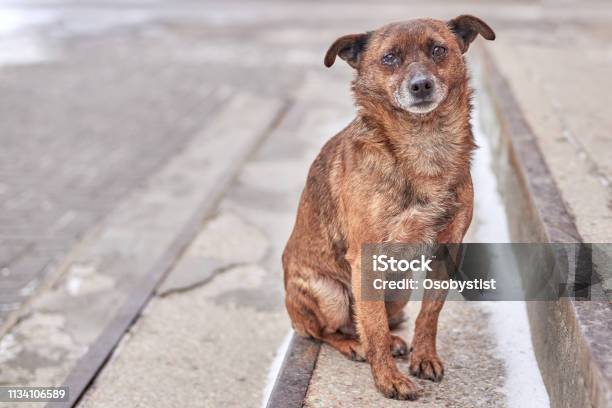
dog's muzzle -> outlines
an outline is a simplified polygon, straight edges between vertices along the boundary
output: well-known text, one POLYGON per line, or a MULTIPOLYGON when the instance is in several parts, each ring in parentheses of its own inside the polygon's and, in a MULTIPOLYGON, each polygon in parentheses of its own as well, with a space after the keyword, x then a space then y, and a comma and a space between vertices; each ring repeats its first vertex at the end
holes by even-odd
POLYGON ((435 86, 435 82, 433 78, 426 76, 422 74, 417 74, 410 80, 408 84, 409 92, 412 98, 417 102, 432 102, 432 97, 434 93, 435 86))
POLYGON ((435 78, 434 76, 420 72, 418 72, 406 79, 395 93, 395 99, 400 108, 412 113, 419 114, 425 114, 434 110, 444 98, 446 94, 446 87, 435 78))

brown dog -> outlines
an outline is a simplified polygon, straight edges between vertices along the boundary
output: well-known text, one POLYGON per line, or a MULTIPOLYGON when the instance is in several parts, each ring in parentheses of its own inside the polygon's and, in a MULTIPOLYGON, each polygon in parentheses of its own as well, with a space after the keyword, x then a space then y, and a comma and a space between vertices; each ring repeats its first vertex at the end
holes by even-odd
MULTIPOLYGON (((376 386, 387 398, 416 399, 418 387, 398 369, 392 357, 408 354, 406 343, 400 338, 390 334, 390 325, 400 321, 405 302, 361 301, 361 253, 363 244, 385 242, 420 243, 460 243, 471 221, 473 194, 470 172, 471 153, 475 146, 470 126, 470 92, 463 54, 478 34, 489 40, 496 38, 493 30, 477 17, 463 15, 447 22, 426 19, 390 24, 371 32, 340 37, 330 47, 325 57, 325 65, 331 67, 337 55, 357 70, 352 86, 358 110, 357 118, 325 145, 311 167, 299 207, 295 226, 283 255, 286 306, 297 333, 324 341, 351 359, 365 359, 370 363, 376 386)), ((445 295, 425 296, 416 322, 410 357, 410 372, 418 377, 439 381, 443 375, 443 365, 436 351, 437 320, 445 299, 445 295)))

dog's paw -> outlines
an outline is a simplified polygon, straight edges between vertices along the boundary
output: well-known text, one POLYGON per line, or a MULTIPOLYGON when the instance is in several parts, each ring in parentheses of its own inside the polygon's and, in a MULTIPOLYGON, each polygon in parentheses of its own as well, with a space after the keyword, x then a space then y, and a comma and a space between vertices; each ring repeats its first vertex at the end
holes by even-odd
POLYGON ((421 389, 406 376, 396 369, 387 369, 382 372, 374 375, 374 380, 377 388, 385 397, 394 399, 405 400, 416 400, 418 397, 421 389))
POLYGON ((358 340, 345 340, 342 345, 339 349, 347 358, 353 361, 362 362, 366 362, 365 353, 361 344, 358 340))
POLYGON ((360 349, 353 349, 355 350, 351 350, 350 354, 346 356, 350 359, 350 360, 358 362, 366 362, 366 359, 363 353, 360 349))
POLYGON ((435 352, 419 353, 418 350, 412 350, 410 357, 410 371, 412 375, 422 379, 427 379, 436 382, 440 382, 444 375, 444 367, 442 361, 435 352))
POLYGON ((391 352, 394 357, 404 357, 408 355, 408 347, 405 341, 401 338, 399 336, 391 335, 391 344, 390 348, 391 352))

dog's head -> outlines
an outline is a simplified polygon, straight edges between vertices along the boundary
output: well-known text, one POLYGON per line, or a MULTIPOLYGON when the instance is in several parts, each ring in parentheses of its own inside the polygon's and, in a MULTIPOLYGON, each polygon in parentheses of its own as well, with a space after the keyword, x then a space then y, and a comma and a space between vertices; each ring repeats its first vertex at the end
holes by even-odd
POLYGON ((466 81, 466 72, 463 57, 470 44, 479 34, 488 40, 495 40, 495 33, 487 24, 478 18, 470 15, 462 15, 447 22, 429 19, 421 19, 387 25, 375 31, 359 34, 346 35, 337 39, 327 51, 324 62, 327 67, 332 66, 337 55, 358 71, 353 87, 358 101, 365 99, 379 103, 385 103, 394 109, 400 109, 415 115, 422 116, 434 111, 447 97, 452 88, 466 81))

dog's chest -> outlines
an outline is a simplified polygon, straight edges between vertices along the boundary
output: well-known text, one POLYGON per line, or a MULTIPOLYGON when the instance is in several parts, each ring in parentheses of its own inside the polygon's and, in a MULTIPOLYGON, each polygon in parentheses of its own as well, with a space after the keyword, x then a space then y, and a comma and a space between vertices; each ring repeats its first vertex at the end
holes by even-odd
POLYGON ((403 164, 409 168, 411 173, 416 175, 430 178, 433 177, 441 177, 450 170, 462 165, 461 161, 463 157, 462 150, 462 146, 452 142, 452 136, 445 131, 424 130, 416 136, 411 137, 408 145, 406 145, 404 151, 405 159, 403 164))
POLYGON ((400 214, 415 208, 426 208, 439 209, 439 212, 448 207, 448 204, 456 201, 456 184, 452 179, 443 177, 431 178, 419 177, 409 174, 404 174, 397 172, 391 176, 385 178, 378 183, 376 189, 376 194, 381 196, 381 200, 386 202, 385 208, 388 212, 387 216, 399 216, 400 214))
POLYGON ((435 239, 436 234, 444 229, 453 218, 458 208, 457 189, 462 177, 469 166, 469 154, 465 154, 465 147, 453 141, 452 135, 447 132, 433 131, 429 133, 421 133, 402 138, 402 142, 396 144, 392 154, 380 156, 374 167, 377 171, 373 172, 374 182, 374 193, 377 197, 373 211, 386 227, 388 237, 392 240, 415 239, 419 241, 435 239))
POLYGON ((412 206, 401 212, 395 217, 391 218, 387 234, 389 241, 400 242, 418 242, 435 243, 437 235, 448 226, 453 217, 455 210, 446 203, 441 202, 424 206, 420 205, 412 206))
POLYGON ((442 177, 426 180, 422 178, 413 178, 403 177, 393 185, 388 185, 387 196, 389 200, 385 215, 388 240, 397 241, 433 241, 439 232, 445 228, 454 216, 458 208, 456 185, 450 180, 442 177))

